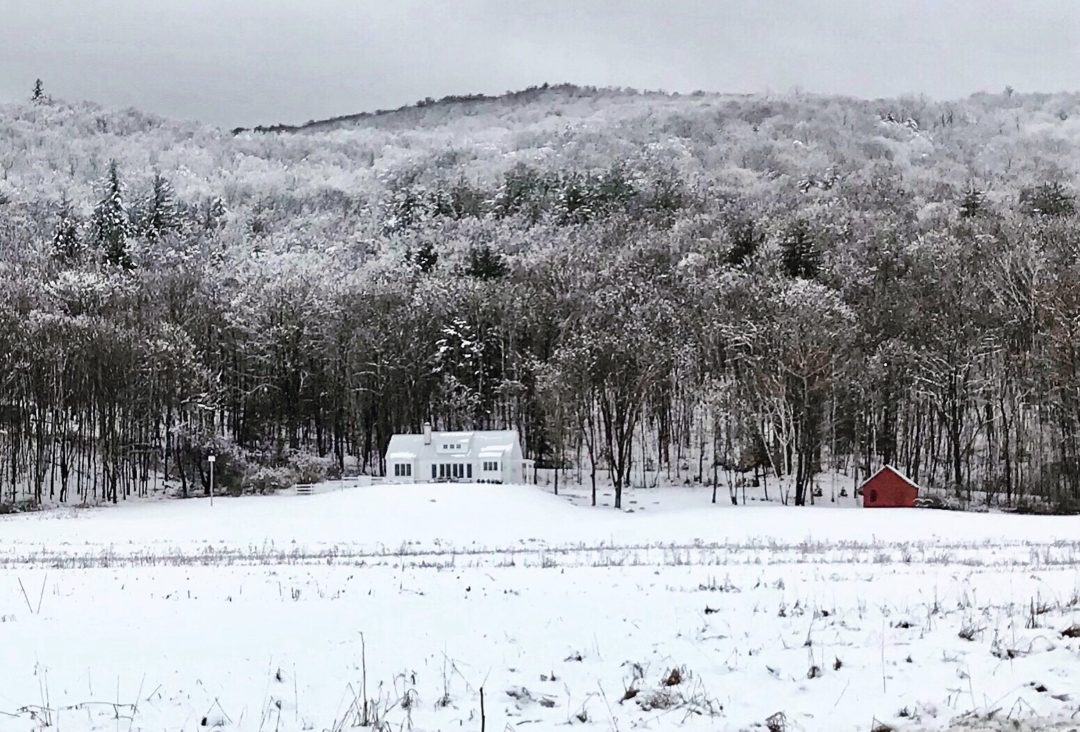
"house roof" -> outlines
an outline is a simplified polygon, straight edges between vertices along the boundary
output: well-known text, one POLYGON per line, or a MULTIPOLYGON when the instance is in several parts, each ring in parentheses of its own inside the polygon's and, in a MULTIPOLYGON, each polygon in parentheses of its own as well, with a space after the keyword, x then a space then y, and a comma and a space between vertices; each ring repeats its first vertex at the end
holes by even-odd
POLYGON ((484 457, 499 457, 518 446, 518 433, 514 430, 500 430, 502 431, 444 432, 432 432, 431 444, 425 444, 424 434, 396 434, 392 436, 387 451, 386 459, 414 459, 418 457, 433 457, 438 455, 473 458, 484 457), (448 453, 440 449, 442 444, 462 444, 462 449, 448 453))
POLYGON ((862 485, 866 485, 876 478, 880 474, 886 471, 888 471, 894 474, 910 486, 917 490, 921 487, 900 471, 890 465, 886 464, 865 480, 862 485))

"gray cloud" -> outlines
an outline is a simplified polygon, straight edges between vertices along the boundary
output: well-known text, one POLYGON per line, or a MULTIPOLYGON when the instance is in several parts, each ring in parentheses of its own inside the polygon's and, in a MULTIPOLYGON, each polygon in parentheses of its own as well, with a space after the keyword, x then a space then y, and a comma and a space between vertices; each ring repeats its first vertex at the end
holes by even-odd
POLYGON ((494 93, 548 81, 689 91, 700 89, 737 92, 802 90, 872 96, 917 92, 947 98, 1011 85, 1020 90, 1080 90, 1080 4, 1071 0, 908 0, 904 2, 857 0, 746 0, 742 2, 673 0, 281 0, 0 0, 0 99, 25 98, 35 77, 42 77, 53 94, 72 99, 82 98, 226 125, 290 122, 405 104, 422 97, 471 92, 494 93))

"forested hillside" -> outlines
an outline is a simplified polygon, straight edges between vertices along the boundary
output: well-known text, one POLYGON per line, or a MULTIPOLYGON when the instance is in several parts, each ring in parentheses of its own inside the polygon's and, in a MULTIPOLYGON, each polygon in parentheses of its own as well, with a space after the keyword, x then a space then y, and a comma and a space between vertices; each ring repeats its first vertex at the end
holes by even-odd
POLYGON ((704 483, 756 466, 795 478, 794 503, 804 503, 816 471, 893 462, 926 486, 997 502, 1069 510, 1080 505, 1080 227, 1074 192, 1080 160, 1080 95, 984 94, 945 103, 913 98, 868 101, 822 96, 681 96, 560 86, 488 98, 461 97, 293 128, 233 132, 46 98, 0 109, 0 503, 121 500, 166 475, 187 492, 206 488, 206 454, 217 453, 222 483, 235 490, 270 490, 291 479, 355 468, 381 474, 381 452, 394 431, 416 430, 429 418, 440 427, 520 428, 529 455, 546 465, 581 463, 610 469, 618 492, 639 460, 704 483))

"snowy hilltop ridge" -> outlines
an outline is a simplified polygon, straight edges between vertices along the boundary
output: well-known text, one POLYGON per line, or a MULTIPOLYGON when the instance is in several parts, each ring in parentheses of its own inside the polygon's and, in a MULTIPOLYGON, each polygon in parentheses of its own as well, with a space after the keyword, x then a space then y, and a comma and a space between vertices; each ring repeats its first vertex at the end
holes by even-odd
POLYGON ((1080 317, 1076 190, 1080 144, 1080 95, 1002 92, 940 102, 921 97, 869 100, 813 95, 673 95, 559 85, 495 97, 465 96, 292 128, 234 132, 142 113, 53 100, 40 88, 34 101, 0 109, 0 503, 117 499, 165 481, 180 494, 208 488, 206 457, 215 452, 223 487, 260 492, 349 470, 380 474, 389 437, 433 421, 438 429, 515 428, 542 470, 591 483, 597 473, 616 488, 666 479, 730 491, 767 475, 782 478, 796 504, 812 501, 819 475, 863 476, 892 463, 922 486, 960 503, 1068 511, 1080 504, 1080 426, 1074 324, 1080 317))
MULTIPOLYGON (((567 83, 552 85, 546 83, 499 95, 467 94, 448 95, 438 99, 430 97, 393 109, 382 109, 311 121, 298 125, 283 124, 261 125, 251 128, 258 132, 277 132, 322 131, 354 125, 378 125, 388 123, 399 126, 428 126, 458 115, 471 115, 482 114, 493 109, 519 108, 532 105, 549 106, 574 98, 604 98, 610 100, 620 97, 636 97, 647 96, 657 99, 679 97, 665 92, 644 92, 628 88, 579 86, 567 83)), ((249 130, 240 126, 232 131, 238 134, 249 130)), ((694 96, 704 96, 700 91, 694 96)))
POLYGON ((352 115, 295 126, 281 125, 229 132, 191 122, 177 122, 134 110, 108 110, 89 103, 0 105, 0 132, 9 143, 0 155, 3 171, 0 191, 15 203, 57 198, 65 191, 75 200, 89 196, 113 158, 134 182, 149 179, 154 168, 167 172, 182 199, 222 193, 230 209, 286 193, 294 197, 356 196, 370 206, 411 186, 448 186, 462 177, 489 199, 518 165, 544 173, 600 174, 616 164, 634 174, 663 170, 714 195, 770 196, 798 192, 802 203, 836 200, 865 209, 863 184, 892 176, 903 179, 904 195, 922 204, 951 201, 972 184, 1003 203, 1025 186, 1069 178, 1075 171, 1074 151, 1080 139, 1080 97, 1076 94, 978 94, 962 100, 936 101, 918 97, 872 100, 810 95, 680 95, 564 85, 536 87, 500 96, 459 95, 390 110, 352 115))

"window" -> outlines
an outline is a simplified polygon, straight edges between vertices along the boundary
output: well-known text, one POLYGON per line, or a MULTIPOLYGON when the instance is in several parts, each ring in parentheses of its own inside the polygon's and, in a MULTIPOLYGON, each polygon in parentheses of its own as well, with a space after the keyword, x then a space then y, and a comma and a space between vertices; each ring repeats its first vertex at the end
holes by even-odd
POLYGON ((466 476, 469 480, 473 477, 472 464, 470 463, 466 465, 466 476))
POLYGON ((499 472, 500 469, 498 461, 483 461, 483 470, 489 472, 499 472))
POLYGON ((412 464, 406 464, 401 466, 403 470, 403 476, 407 477, 411 477, 412 473, 412 464))
POLYGON ((432 464, 431 469, 431 477, 432 479, 436 479, 437 475, 437 466, 434 464, 432 464))

